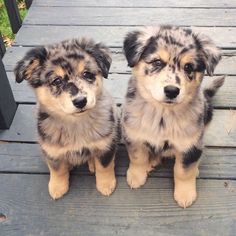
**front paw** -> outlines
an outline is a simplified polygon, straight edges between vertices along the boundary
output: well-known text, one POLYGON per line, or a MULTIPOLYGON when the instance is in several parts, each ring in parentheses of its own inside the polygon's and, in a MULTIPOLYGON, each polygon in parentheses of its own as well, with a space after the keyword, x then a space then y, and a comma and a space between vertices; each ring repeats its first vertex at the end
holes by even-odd
POLYGON ((195 200, 196 200, 197 196, 196 188, 195 184, 189 183, 178 183, 178 184, 175 188, 174 194, 174 198, 180 207, 185 208, 186 208, 192 205, 195 200))
POLYGON ((54 180, 50 180, 48 186, 49 193, 52 198, 53 199, 55 200, 61 198, 64 194, 68 192, 69 188, 69 180, 65 179, 67 180, 60 181, 54 180))
POLYGON ((107 179, 103 178, 96 178, 96 187, 97 189, 102 195, 107 196, 111 195, 115 189, 116 185, 116 180, 115 175, 114 177, 106 178, 107 179))
POLYGON ((145 169, 133 168, 129 167, 128 171, 127 172, 127 181, 128 185, 132 188, 138 188, 145 184, 147 179, 147 171, 145 169))

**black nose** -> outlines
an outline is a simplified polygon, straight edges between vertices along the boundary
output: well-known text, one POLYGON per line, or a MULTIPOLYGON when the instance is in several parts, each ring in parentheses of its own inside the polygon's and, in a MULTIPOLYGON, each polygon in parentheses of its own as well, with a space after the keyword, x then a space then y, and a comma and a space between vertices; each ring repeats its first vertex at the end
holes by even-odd
POLYGON ((86 106, 87 102, 87 98, 85 97, 80 97, 74 100, 73 101, 74 106, 77 108, 81 109, 86 106))
POLYGON ((178 95, 180 91, 180 89, 174 86, 166 86, 165 88, 164 86, 164 91, 166 95, 167 98, 172 99, 176 98, 178 95))

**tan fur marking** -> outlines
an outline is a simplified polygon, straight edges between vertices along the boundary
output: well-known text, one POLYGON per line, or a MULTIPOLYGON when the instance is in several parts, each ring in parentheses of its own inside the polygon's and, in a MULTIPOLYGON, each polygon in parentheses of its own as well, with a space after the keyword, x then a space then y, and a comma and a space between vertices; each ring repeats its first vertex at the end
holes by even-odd
POLYGON ((163 49, 159 49, 157 52, 157 54, 160 58, 162 60, 165 62, 168 62, 170 58, 170 54, 167 50, 163 49))
POLYGON ((115 167, 114 158, 113 159, 109 164, 108 166, 104 168, 101 163, 97 158, 94 158, 95 164, 96 185, 98 191, 104 195, 107 196, 111 195, 112 193, 115 189, 116 185, 116 181, 114 167, 115 167))
POLYGON ((39 61, 38 60, 34 60, 27 68, 26 73, 25 71, 26 78, 24 79, 29 80, 30 80, 32 76, 33 72, 39 65, 39 61))
POLYGON ((177 156, 174 168, 174 181, 175 185, 174 190, 174 199, 176 200, 180 207, 186 208, 192 205, 194 201, 195 201, 197 197, 196 184, 196 179, 199 173, 198 167, 200 162, 194 163, 186 169, 183 166, 182 161, 182 157, 177 156))
POLYGON ((191 63, 192 62, 194 58, 194 54, 190 52, 189 53, 185 53, 181 58, 180 60, 180 64, 183 66, 188 63, 191 63))
POLYGON ((50 173, 50 178, 48 186, 50 196, 55 200, 61 198, 69 189, 69 167, 67 164, 63 163, 61 163, 60 168, 56 170, 50 167, 52 166, 48 165, 50 173))
POLYGON ((65 74, 65 72, 60 66, 56 66, 54 70, 56 75, 59 76, 61 76, 63 78, 65 74))
POLYGON ((85 64, 84 59, 82 62, 81 60, 78 64, 76 70, 77 68, 77 72, 79 76, 82 72, 83 72, 85 68, 85 64))

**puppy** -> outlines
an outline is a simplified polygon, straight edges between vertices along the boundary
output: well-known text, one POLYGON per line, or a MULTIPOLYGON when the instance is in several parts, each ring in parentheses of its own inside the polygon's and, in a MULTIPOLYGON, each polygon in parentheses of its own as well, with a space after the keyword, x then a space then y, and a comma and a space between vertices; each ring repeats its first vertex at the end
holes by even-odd
POLYGON ((159 163, 161 158, 166 157, 175 156, 174 175, 174 181, 175 185, 174 194, 174 198, 181 207, 185 208, 191 205, 195 201, 197 196, 196 189, 196 178, 199 172, 198 167, 202 151, 203 145, 202 141, 205 128, 212 118, 212 110, 211 99, 220 86, 224 83, 224 78, 215 79, 207 88, 203 89, 200 86, 206 70, 209 75, 212 75, 215 67, 221 58, 220 51, 209 38, 203 35, 194 33, 189 29, 182 29, 177 27, 165 26, 161 26, 128 33, 124 41, 124 52, 129 65, 132 69, 132 76, 129 81, 125 104, 123 109, 122 122, 122 129, 130 160, 129 167, 127 173, 127 182, 131 188, 137 188, 145 184, 147 178, 147 174, 159 163))
POLYGON ((111 58, 108 48, 102 44, 93 42, 92 40, 80 39, 72 39, 53 45, 33 49, 29 51, 21 61, 19 61, 15 69, 16 81, 19 83, 25 79, 34 90, 36 94, 38 102, 38 121, 37 125, 39 138, 39 143, 44 154, 46 162, 50 171, 49 192, 53 199, 57 199, 63 196, 69 190, 69 172, 73 166, 88 162, 89 168, 91 172, 95 172, 97 190, 104 195, 109 195, 114 191, 116 184, 116 180, 114 170, 114 162, 116 146, 118 120, 113 99, 103 87, 103 77, 107 78, 111 62, 111 58))

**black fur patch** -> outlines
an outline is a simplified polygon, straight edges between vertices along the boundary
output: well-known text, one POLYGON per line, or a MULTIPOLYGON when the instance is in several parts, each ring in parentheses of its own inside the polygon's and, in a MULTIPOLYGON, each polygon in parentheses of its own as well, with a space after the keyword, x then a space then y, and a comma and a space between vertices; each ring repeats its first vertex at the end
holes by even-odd
POLYGON ((189 51, 189 48, 183 48, 179 54, 180 55, 185 53, 189 51))
POLYGON ((144 50, 141 56, 141 58, 145 58, 156 51, 158 45, 157 44, 157 38, 155 37, 151 37, 148 41, 147 45, 144 50))
POLYGON ((79 90, 75 85, 74 83, 70 82, 71 83, 67 83, 64 87, 64 90, 69 92, 72 96, 74 96, 78 94, 79 90))
POLYGON ((172 148, 171 147, 171 146, 168 141, 165 141, 163 147, 163 151, 165 151, 172 148))
POLYGON ((70 74, 73 72, 73 69, 71 65, 66 59, 62 57, 58 57, 57 59, 52 60, 52 64, 59 66, 70 74))
POLYGON ((45 112, 39 112, 38 117, 38 121, 41 122, 45 120, 49 117, 49 114, 45 112))
POLYGON ((197 123, 200 125, 202 125, 203 119, 203 114, 200 114, 198 118, 197 123))
POLYGON ((136 88, 133 88, 129 87, 126 95, 126 98, 130 99, 134 99, 136 95, 136 91, 137 93, 136 88))
POLYGON ((206 125, 212 120, 213 114, 213 108, 211 104, 207 103, 205 103, 204 110, 204 124, 206 125))
POLYGON ((31 49, 26 55, 24 59, 27 60, 33 60, 38 59, 40 63, 40 65, 44 63, 47 57, 47 50, 43 47, 36 47, 38 48, 31 49))
POLYGON ((114 122, 115 122, 114 113, 113 108, 111 108, 109 112, 109 121, 114 122))
POLYGON ((150 159, 157 157, 157 156, 160 152, 155 146, 147 142, 145 142, 144 145, 148 148, 149 156, 150 159))
POLYGON ((124 41, 124 42, 123 46, 125 55, 128 62, 128 66, 133 67, 136 65, 139 60, 142 53, 138 51, 141 46, 142 46, 141 43, 138 42, 138 39, 141 34, 141 32, 137 31, 133 31, 135 32, 128 33, 124 41))
POLYGON ((43 82, 38 78, 36 79, 29 80, 30 85, 34 88, 37 88, 43 85, 43 82))
POLYGON ((168 44, 170 44, 175 45, 179 47, 183 47, 184 45, 179 42, 174 39, 176 38, 173 38, 173 37, 169 35, 170 36, 165 36, 161 38, 165 40, 164 41, 168 44))
POLYGON ((87 148, 81 148, 83 149, 79 152, 80 156, 85 157, 87 157, 91 155, 91 151, 87 148))
POLYGON ((114 156, 116 149, 116 143, 117 142, 113 141, 108 151, 107 151, 100 156, 100 161, 103 166, 103 167, 107 167, 110 163, 114 157, 114 156))
POLYGON ((165 128, 165 122, 162 116, 159 123, 159 125, 161 128, 165 128))
POLYGON ((44 131, 42 127, 42 126, 41 122, 38 122, 37 126, 38 134, 41 138, 43 140, 49 139, 49 137, 44 131))
POLYGON ((66 55, 67 58, 76 60, 80 60, 84 59, 84 55, 79 54, 75 53, 71 53, 71 54, 66 55))
POLYGON ((108 58, 108 56, 106 56, 100 49, 99 51, 99 46, 98 48, 94 48, 96 49, 91 53, 94 58, 96 61, 98 65, 102 72, 103 77, 106 78, 108 77, 108 73, 110 68, 110 62, 108 58))
POLYGON ((64 76, 64 79, 67 83, 69 80, 69 76, 67 74, 64 76))
POLYGON ((192 35, 194 40, 195 44, 197 50, 201 50, 202 49, 202 45, 200 41, 197 36, 197 35, 194 34, 192 35))
POLYGON ((192 34, 192 30, 190 29, 183 29, 183 31, 184 31, 186 36, 191 35, 192 34))
POLYGON ((195 70, 199 72, 203 72, 207 69, 206 68, 204 61, 201 59, 197 59, 196 61, 197 65, 195 70))
POLYGON ((215 95, 215 91, 210 89, 206 89, 205 91, 204 89, 204 93, 205 97, 207 97, 211 98, 215 95))
POLYGON ((175 73, 175 68, 176 70, 175 65, 170 65, 170 67, 172 71, 172 73, 175 73))
POLYGON ((184 153, 183 156, 183 163, 184 167, 187 167, 192 164, 196 162, 200 159, 202 152, 202 150, 197 148, 198 147, 194 146, 192 148, 187 151, 189 152, 184 153))
POLYGON ((60 166, 61 163, 60 160, 52 158, 52 156, 51 158, 43 148, 42 151, 44 155, 45 160, 50 167, 55 170, 58 170, 60 166))
POLYGON ((41 140, 44 140, 48 138, 48 136, 44 131, 42 128, 42 122, 47 119, 49 118, 49 114, 45 112, 40 112, 39 111, 38 116, 37 128, 39 136, 43 139, 41 140))
POLYGON ((149 70, 146 68, 144 72, 145 72, 145 75, 149 75, 149 70))
POLYGON ((176 75, 175 80, 176 78, 176 83, 179 84, 180 84, 180 80, 179 76, 176 75))
POLYGON ((48 79, 54 74, 54 73, 53 69, 52 71, 48 71, 45 75, 45 78, 48 79))

